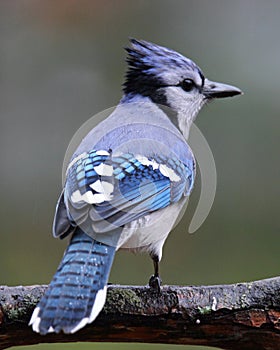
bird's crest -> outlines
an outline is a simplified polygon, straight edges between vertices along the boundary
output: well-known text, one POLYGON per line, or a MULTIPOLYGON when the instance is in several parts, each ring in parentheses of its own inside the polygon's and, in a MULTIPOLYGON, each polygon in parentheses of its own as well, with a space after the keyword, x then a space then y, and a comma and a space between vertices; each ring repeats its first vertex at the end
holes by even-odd
POLYGON ((127 47, 126 50, 128 54, 126 60, 128 64, 128 69, 126 73, 126 79, 124 85, 124 92, 127 93, 137 91, 141 93, 144 88, 148 88, 164 86, 170 84, 174 84, 182 78, 187 71, 192 70, 200 71, 199 67, 191 60, 185 57, 179 53, 170 49, 142 40, 133 39, 130 39, 131 47, 127 47))

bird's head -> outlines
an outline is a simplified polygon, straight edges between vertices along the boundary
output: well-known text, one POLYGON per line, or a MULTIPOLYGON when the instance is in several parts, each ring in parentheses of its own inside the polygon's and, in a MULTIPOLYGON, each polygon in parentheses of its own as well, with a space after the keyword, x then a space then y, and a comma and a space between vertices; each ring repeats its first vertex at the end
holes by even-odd
POLYGON ((146 41, 131 39, 131 47, 126 48, 128 54, 127 58, 128 68, 124 85, 124 93, 127 95, 134 95, 138 94, 149 98, 155 103, 170 107, 177 115, 177 122, 180 129, 183 129, 193 121, 204 104, 207 102, 217 98, 229 97, 241 94, 241 90, 233 86, 211 81, 206 78, 199 67, 191 60, 176 52, 170 49, 162 47, 146 41))

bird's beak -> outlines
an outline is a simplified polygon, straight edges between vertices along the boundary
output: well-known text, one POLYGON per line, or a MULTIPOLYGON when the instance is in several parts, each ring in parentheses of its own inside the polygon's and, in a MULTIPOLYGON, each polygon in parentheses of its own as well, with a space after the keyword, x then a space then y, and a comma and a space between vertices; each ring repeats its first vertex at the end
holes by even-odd
POLYGON ((207 99, 217 98, 221 98, 230 97, 242 94, 244 93, 238 88, 234 86, 229 85, 217 82, 214 82, 207 79, 205 79, 204 85, 202 91, 202 92, 207 99))

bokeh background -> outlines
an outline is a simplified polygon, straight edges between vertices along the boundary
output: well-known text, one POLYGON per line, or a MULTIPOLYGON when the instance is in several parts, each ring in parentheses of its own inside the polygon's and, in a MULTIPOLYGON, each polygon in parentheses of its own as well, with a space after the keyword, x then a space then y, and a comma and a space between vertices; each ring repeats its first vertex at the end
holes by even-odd
MULTIPOLYGON (((178 50, 199 64, 210 79, 238 85, 245 93, 243 97, 214 102, 201 112, 196 123, 207 139, 215 158, 218 175, 217 193, 211 212, 204 224, 194 235, 188 235, 187 229, 199 195, 199 185, 193 194, 188 212, 166 242, 160 273, 165 284, 190 285, 230 283, 264 278, 279 275, 279 197, 280 160, 279 153, 280 107, 279 102, 280 80, 279 65, 280 1, 242 0, 230 1, 212 0, 96 1, 83 0, 7 1, 2 0, 0 4, 0 125, 1 202, 0 284, 15 285, 29 285, 49 282, 60 260, 67 242, 52 239, 51 228, 55 204, 61 188, 61 168, 66 148, 76 130, 95 113, 115 105, 120 98, 125 67, 123 47, 127 45, 129 36, 145 39, 178 50)), ((152 263, 148 257, 121 252, 116 257, 110 279, 112 283, 131 284, 146 284, 152 272, 152 263)), ((180 347, 162 345, 122 344, 58 344, 54 345, 36 345, 25 349, 83 349, 107 350, 112 349, 176 349, 180 347)), ((184 346, 184 349, 208 349, 199 347, 184 346)))

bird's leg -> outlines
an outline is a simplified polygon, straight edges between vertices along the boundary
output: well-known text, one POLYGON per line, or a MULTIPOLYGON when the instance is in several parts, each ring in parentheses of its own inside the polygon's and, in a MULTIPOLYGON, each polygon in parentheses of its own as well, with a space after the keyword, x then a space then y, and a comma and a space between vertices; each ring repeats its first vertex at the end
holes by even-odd
POLYGON ((154 265, 154 275, 152 275, 149 281, 149 286, 159 294, 160 294, 160 290, 161 282, 162 282, 159 275, 159 259, 158 255, 153 254, 151 257, 153 261, 154 265))

